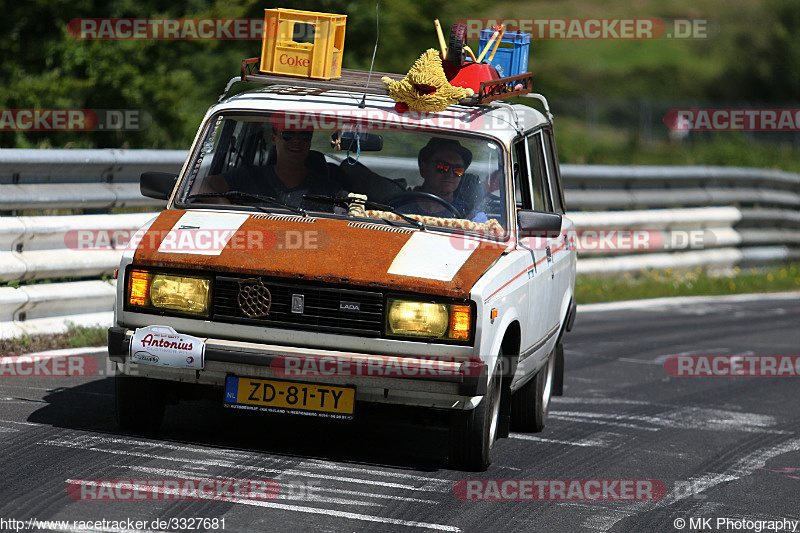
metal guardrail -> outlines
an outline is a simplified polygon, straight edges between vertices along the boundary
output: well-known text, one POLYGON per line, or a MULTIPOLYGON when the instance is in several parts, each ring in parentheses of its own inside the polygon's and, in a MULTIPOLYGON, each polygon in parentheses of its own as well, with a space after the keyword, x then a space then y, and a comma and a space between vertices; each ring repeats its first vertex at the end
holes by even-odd
MULTIPOLYGON (((618 273, 650 268, 718 266, 800 260, 800 175, 780 171, 725 167, 657 167, 566 165, 561 167, 569 213, 579 231, 579 273, 618 273), (700 246, 652 246, 644 249, 580 248, 581 238, 592 234, 600 240, 618 230, 656 232, 663 239, 690 232, 699 239, 700 246)), ((137 178, 144 171, 180 172, 187 152, 178 150, 32 150, 0 149, 0 211, 15 214, 21 210, 82 209, 93 213, 120 207, 148 207, 158 210, 164 203, 140 196, 137 178)), ((151 213, 0 217, 0 280, 24 282, 52 278, 106 278, 116 267, 125 242, 111 242, 106 250, 84 250, 70 247, 76 229, 113 235, 115 229, 128 236, 156 214, 151 213)), ((65 319, 77 324, 111 324, 114 292, 113 282, 90 280, 0 287, 0 338, 27 333, 55 332, 65 329, 65 319)))
POLYGON ((138 183, 139 175, 145 171, 178 172, 186 159, 187 152, 183 150, 70 149, 1 149, 0 154, 0 185, 12 184, 95 183, 138 183))
POLYGON ((0 287, 0 339, 17 337, 27 334, 31 335, 49 333, 57 333, 65 331, 70 323, 80 326, 104 325, 109 327, 113 321, 113 309, 115 294, 115 283, 98 280, 28 285, 17 288, 0 287))
POLYGON ((8 212, 37 209, 75 209, 108 210, 117 207, 144 207, 159 208, 163 203, 140 195, 138 182, 140 174, 147 171, 179 172, 186 158, 186 150, 123 150, 119 149, 99 150, 81 149, 73 150, 4 149, 0 151, 0 211, 8 212))
POLYGON ((121 254, 133 232, 159 213, 144 213, 83 215, 4 217, 0 233, 0 279, 7 281, 23 281, 53 278, 90 278, 110 275, 118 264, 121 254))

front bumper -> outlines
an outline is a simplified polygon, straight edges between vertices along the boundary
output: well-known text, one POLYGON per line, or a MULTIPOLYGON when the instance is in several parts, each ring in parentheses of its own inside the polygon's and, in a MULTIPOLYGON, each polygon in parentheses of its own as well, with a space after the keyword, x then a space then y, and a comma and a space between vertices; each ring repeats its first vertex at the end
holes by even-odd
POLYGON ((205 364, 203 370, 195 370, 138 364, 130 361, 129 354, 130 341, 134 331, 127 328, 114 326, 108 329, 108 347, 109 359, 116 362, 121 373, 164 380, 224 388, 226 376, 236 376, 356 387, 356 400, 369 402, 460 410, 474 408, 486 392, 487 372, 485 363, 473 360, 451 361, 432 361, 410 356, 401 357, 284 346, 205 338, 205 364), (328 364, 320 365, 322 359, 328 364))

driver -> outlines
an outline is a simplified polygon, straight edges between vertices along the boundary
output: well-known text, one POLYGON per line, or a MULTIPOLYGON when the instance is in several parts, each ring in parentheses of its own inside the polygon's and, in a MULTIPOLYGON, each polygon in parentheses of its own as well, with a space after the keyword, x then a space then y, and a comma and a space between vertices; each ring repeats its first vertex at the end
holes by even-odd
POLYGON ((335 195, 343 188, 330 177, 327 164, 318 152, 312 152, 310 148, 314 131, 308 129, 292 130, 273 127, 272 136, 272 144, 275 149, 275 158, 265 168, 262 174, 256 182, 241 175, 228 179, 229 190, 237 190, 272 196, 284 203, 309 209, 326 211, 331 210, 330 206, 316 204, 303 199, 304 194, 335 195))
POLYGON ((263 167, 249 166, 239 168, 219 176, 214 176, 207 179, 208 183, 201 192, 215 192, 238 191, 253 194, 269 196, 290 205, 316 211, 330 211, 334 208, 330 205, 303 199, 305 194, 332 196, 341 195, 343 189, 334 174, 338 167, 331 168, 326 162, 323 154, 310 150, 314 131, 310 129, 278 129, 274 125, 271 136, 273 149, 267 160, 267 165, 263 167))
MULTIPOLYGON (((432 194, 446 201, 463 213, 465 217, 470 218, 477 222, 483 222, 487 219, 485 214, 480 213, 476 215, 469 213, 470 205, 461 198, 454 194, 458 188, 467 169, 472 161, 472 152, 455 140, 439 138, 432 138, 420 151, 418 155, 418 162, 420 174, 423 179, 423 184, 414 190, 432 194)), ((421 198, 416 198, 411 202, 402 211, 407 214, 415 214, 436 217, 452 218, 456 216, 452 211, 433 199, 421 198)))

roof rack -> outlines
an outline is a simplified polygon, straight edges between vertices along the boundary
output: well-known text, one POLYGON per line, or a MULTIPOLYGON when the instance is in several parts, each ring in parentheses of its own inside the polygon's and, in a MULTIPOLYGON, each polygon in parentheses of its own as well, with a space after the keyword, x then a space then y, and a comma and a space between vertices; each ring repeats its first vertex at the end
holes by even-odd
MULTIPOLYGON (((375 72, 370 73, 362 70, 341 69, 341 78, 325 80, 259 73, 260 57, 243 59, 241 67, 241 77, 231 79, 219 100, 223 99, 234 82, 241 81, 259 83, 268 85, 277 84, 289 84, 300 87, 316 88, 322 90, 336 90, 366 94, 389 95, 381 80, 384 75, 395 80, 401 80, 406 76, 398 74, 375 72)), ((532 93, 532 73, 527 72, 519 75, 482 82, 477 93, 471 97, 462 99, 459 104, 471 106, 485 104, 492 101, 532 93)))

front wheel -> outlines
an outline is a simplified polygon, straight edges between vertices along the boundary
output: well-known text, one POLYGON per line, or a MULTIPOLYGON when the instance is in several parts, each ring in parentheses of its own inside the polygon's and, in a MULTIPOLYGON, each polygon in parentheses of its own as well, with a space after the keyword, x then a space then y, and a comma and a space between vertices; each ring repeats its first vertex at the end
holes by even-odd
POLYGON ((545 427, 551 398, 555 371, 556 356, 555 351, 548 355, 546 363, 538 372, 535 377, 522 386, 512 397, 511 414, 511 424, 514 429, 525 432, 540 432, 545 427))
POLYGON ((500 413, 501 382, 502 376, 499 370, 495 370, 487 387, 487 392, 480 404, 475 409, 465 412, 456 412, 452 414, 450 436, 451 434, 450 455, 451 464, 456 468, 471 471, 485 471, 491 463, 491 450, 496 440, 500 413))
POLYGON ((156 432, 162 424, 166 404, 164 392, 161 382, 147 378, 128 376, 117 372, 115 379, 115 412, 117 421, 121 429, 139 432, 156 432))

